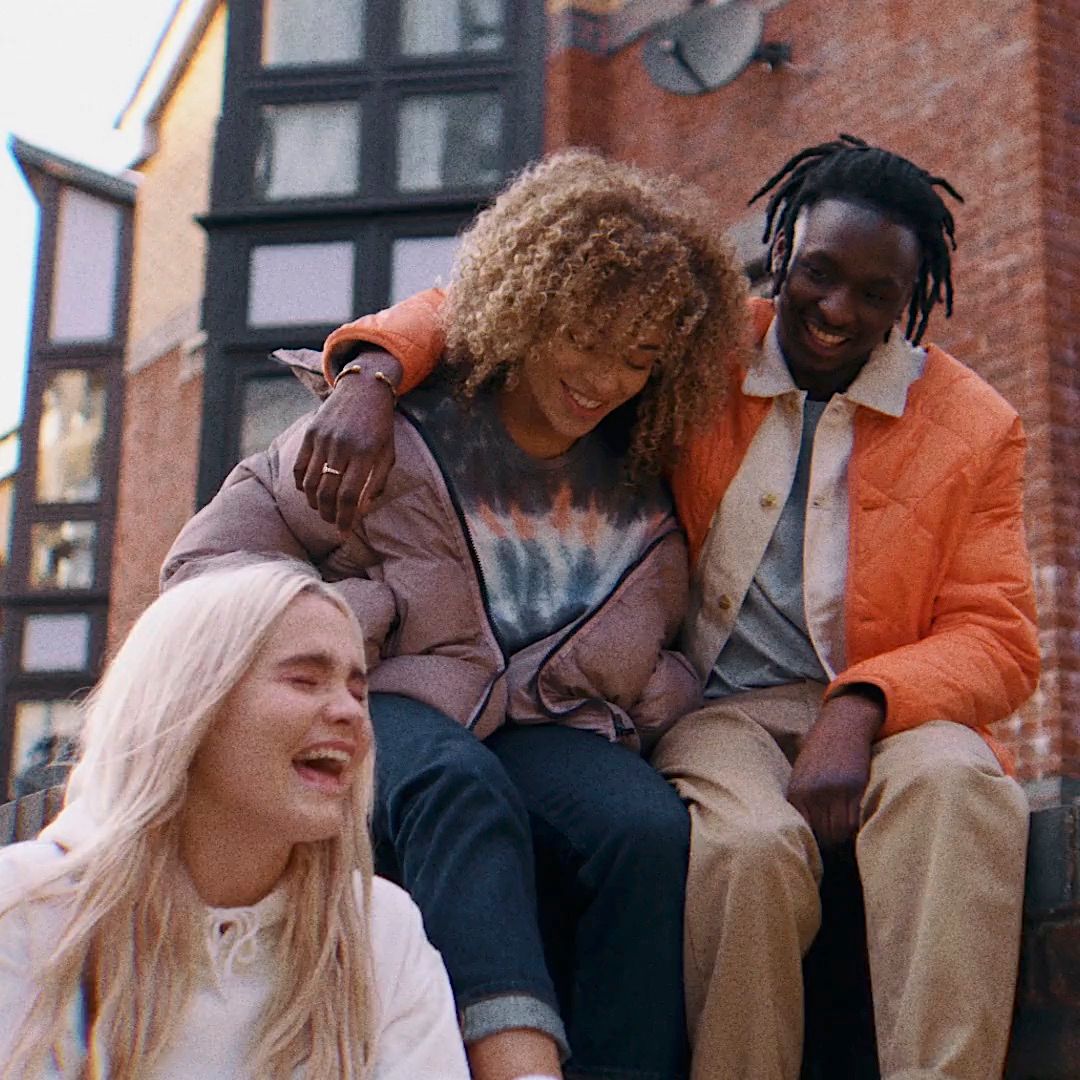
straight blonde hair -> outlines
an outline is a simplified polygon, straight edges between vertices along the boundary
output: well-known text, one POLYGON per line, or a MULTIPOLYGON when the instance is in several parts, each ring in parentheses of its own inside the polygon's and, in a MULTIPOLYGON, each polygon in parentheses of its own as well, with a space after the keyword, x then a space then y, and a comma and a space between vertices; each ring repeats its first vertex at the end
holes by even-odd
MULTIPOLYGON (((82 1076, 129 1080, 144 1074, 164 1049, 191 993, 191 973, 205 965, 199 915, 205 910, 179 859, 179 824, 193 756, 285 610, 300 595, 318 595, 346 615, 360 641, 360 629, 344 601, 306 566, 287 559, 215 570, 172 587, 143 613, 86 704, 82 756, 69 782, 65 803, 84 809, 90 833, 27 891, 0 904, 0 918, 11 916, 21 904, 64 902, 69 916, 50 959, 36 978, 37 988, 4 1078, 37 1077, 48 1059, 59 1059, 71 1001, 83 989, 88 1051, 82 1076)), ((373 859, 368 829, 373 783, 371 752, 355 779, 341 835, 295 846, 282 882, 288 898, 284 928, 277 946, 277 979, 252 1049, 251 1076, 285 1078, 303 1064, 309 1076, 363 1080, 374 1058, 369 919, 373 859), (361 880, 362 911, 357 907, 354 875, 361 880)))

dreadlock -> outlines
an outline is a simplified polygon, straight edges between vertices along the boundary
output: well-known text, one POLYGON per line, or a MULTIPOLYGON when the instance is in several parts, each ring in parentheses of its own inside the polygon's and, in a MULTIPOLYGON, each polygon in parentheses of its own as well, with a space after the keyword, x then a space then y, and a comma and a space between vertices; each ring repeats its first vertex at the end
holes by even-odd
POLYGON ((791 158, 750 198, 750 205, 772 190, 767 206, 763 242, 772 245, 781 234, 785 241, 782 260, 774 275, 775 288, 780 287, 786 275, 794 242, 794 226, 802 210, 830 197, 867 204, 913 231, 921 248, 918 275, 909 308, 905 336, 917 345, 921 339, 934 306, 944 300, 946 318, 952 314, 953 293, 950 250, 956 250, 953 216, 936 190, 939 186, 962 204, 963 198, 945 178, 931 175, 905 158, 846 134, 840 134, 839 139, 803 149, 791 158))

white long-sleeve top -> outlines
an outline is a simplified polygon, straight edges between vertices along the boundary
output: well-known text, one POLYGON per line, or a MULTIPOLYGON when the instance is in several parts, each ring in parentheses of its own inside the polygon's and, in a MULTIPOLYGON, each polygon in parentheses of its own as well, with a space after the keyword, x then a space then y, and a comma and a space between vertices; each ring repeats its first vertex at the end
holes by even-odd
MULTIPOLYGON (((278 889, 253 906, 242 908, 205 908, 205 961, 174 1037, 146 1080, 216 1080, 249 1077, 251 1038, 271 993, 273 949, 285 911, 284 893, 278 889)), ((376 877, 371 897, 371 930, 374 988, 377 1005, 374 1080, 466 1080, 469 1076, 447 976, 439 954, 427 940, 418 909, 404 890, 376 877)), ((33 992, 35 973, 57 940, 65 918, 59 900, 19 906, 0 918, 0 1065, 7 1060, 33 992)), ((0 848, 0 884, 5 895, 64 857, 61 849, 52 842, 39 840, 0 848)), ((65 1053, 43 1076, 50 1079, 77 1077, 83 1060, 79 1001, 73 994, 65 1053)))

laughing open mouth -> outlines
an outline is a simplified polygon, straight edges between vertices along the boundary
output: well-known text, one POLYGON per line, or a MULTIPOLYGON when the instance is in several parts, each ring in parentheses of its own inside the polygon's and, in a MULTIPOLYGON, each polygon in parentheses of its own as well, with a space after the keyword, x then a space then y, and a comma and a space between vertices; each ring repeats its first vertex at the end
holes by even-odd
POLYGON ((588 398, 578 392, 564 382, 563 386, 573 402, 578 405, 581 409, 588 411, 598 410, 603 404, 602 401, 588 398))
POLYGON ((817 325, 804 320, 804 325, 808 334, 812 340, 826 348, 837 348, 849 340, 847 335, 833 333, 825 330, 817 325))
POLYGON ((305 751, 293 759, 293 766, 302 780, 321 789, 337 790, 344 786, 345 773, 352 759, 352 755, 345 751, 337 748, 320 747, 305 751))

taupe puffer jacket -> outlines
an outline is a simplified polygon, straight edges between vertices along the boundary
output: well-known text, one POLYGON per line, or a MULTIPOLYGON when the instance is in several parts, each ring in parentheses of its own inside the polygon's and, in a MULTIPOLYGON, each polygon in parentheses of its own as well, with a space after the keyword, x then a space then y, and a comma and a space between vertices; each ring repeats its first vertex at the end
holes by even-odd
MULTIPOLYGON (((570 627, 507 657, 499 645, 486 610, 480 568, 439 466, 413 422, 399 412, 395 422, 395 463, 382 494, 347 537, 321 519, 293 484, 292 469, 308 420, 302 419, 277 438, 269 449, 238 464, 213 500, 184 527, 171 548, 162 571, 163 586, 213 566, 219 558, 239 552, 289 555, 312 563, 327 581, 335 582, 364 627, 371 691, 401 693, 432 705, 485 738, 509 717, 520 723, 557 722, 594 731, 636 748, 653 743, 676 719, 700 705, 701 688, 696 672, 683 656, 665 648, 677 635, 687 602, 688 576, 685 540, 672 514, 660 522, 639 558, 600 605, 570 627)), ((317 366, 319 353, 277 354, 295 367, 317 366)))

